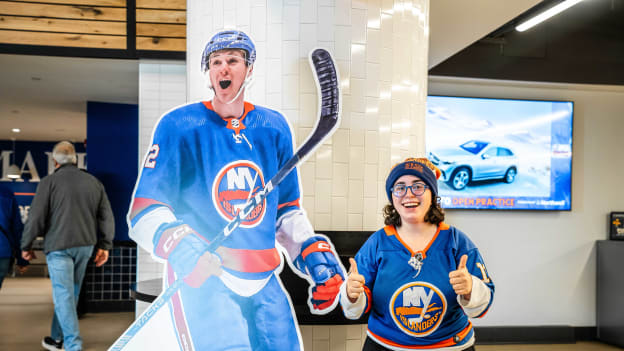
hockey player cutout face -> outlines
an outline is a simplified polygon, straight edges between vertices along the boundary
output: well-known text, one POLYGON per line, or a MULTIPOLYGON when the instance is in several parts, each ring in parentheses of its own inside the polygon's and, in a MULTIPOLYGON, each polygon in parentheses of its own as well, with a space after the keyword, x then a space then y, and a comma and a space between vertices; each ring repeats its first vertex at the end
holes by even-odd
MULTIPOLYGON (((214 99, 224 104, 230 102, 235 98, 244 82, 247 74, 251 75, 254 66, 248 67, 246 63, 245 53, 240 50, 220 50, 211 54, 209 60, 209 76, 211 84, 215 94, 214 99)), ((244 95, 242 92, 237 99, 243 100, 244 95)))
MULTIPOLYGON (((412 189, 405 189, 407 190, 404 196, 398 197, 392 194, 392 201, 393 205, 399 214, 401 218, 402 223, 419 223, 424 222, 424 219, 432 204, 432 195, 431 190, 427 188, 423 194, 419 195, 414 195, 412 189)), ((401 183, 407 186, 411 186, 415 183, 424 183, 419 177, 412 175, 403 175, 397 179, 393 187, 397 184, 401 183)))

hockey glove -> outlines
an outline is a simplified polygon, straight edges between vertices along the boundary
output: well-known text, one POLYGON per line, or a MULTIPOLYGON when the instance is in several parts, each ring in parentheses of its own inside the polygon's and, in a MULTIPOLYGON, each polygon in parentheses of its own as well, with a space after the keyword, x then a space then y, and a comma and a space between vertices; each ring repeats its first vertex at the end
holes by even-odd
POLYGON ((344 279, 344 273, 328 242, 323 237, 313 237, 303 242, 301 254, 295 260, 295 266, 301 271, 309 274, 312 279, 315 283, 310 300, 314 310, 319 313, 327 313, 334 305, 335 300, 339 293, 341 285, 344 279))
POLYGON ((153 239, 155 255, 167 260, 179 278, 184 278, 184 280, 189 286, 196 287, 201 286, 206 279, 212 275, 219 275, 221 272, 221 261, 218 255, 207 250, 208 243, 201 238, 191 227, 181 221, 175 221, 175 222, 164 224, 159 227, 153 239))

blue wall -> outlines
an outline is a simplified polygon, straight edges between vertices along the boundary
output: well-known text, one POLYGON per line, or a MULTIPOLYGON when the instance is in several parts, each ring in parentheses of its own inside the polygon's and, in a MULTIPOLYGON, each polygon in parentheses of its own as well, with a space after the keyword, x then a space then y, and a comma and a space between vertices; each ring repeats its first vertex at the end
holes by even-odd
POLYGON ((131 196, 138 173, 138 105, 92 102, 87 102, 87 134, 88 170, 101 181, 106 189, 115 217, 115 241, 129 241, 127 224, 125 219, 130 203, 131 196))

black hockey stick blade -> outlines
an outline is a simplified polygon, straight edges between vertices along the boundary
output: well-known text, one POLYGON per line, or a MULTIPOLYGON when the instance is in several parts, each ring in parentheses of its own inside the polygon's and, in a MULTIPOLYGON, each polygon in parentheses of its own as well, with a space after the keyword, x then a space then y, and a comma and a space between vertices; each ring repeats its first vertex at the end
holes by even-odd
POLYGON ((330 54, 326 49, 318 48, 312 51, 309 58, 312 67, 319 96, 319 117, 314 131, 299 149, 296 154, 303 160, 315 149, 338 128, 340 121, 340 113, 341 107, 340 102, 339 79, 335 63, 330 54))
POLYGON ((310 53, 309 60, 312 67, 319 97, 319 106, 317 122, 314 130, 291 158, 266 185, 265 189, 277 186, 290 171, 312 154, 313 151, 322 144, 324 140, 331 136, 338 127, 340 122, 341 111, 338 73, 334 62, 331 56, 327 50, 320 48, 316 48, 310 53))

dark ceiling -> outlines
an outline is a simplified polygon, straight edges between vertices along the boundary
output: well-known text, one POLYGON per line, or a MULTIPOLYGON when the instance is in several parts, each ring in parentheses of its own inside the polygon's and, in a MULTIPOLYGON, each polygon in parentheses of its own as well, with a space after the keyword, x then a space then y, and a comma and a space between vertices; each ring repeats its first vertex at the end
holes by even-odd
POLYGON ((624 85, 624 0, 585 0, 535 27, 524 32, 515 32, 515 26, 525 19, 557 4, 563 0, 546 0, 496 30, 428 71, 430 75, 513 80, 596 84, 624 85))

